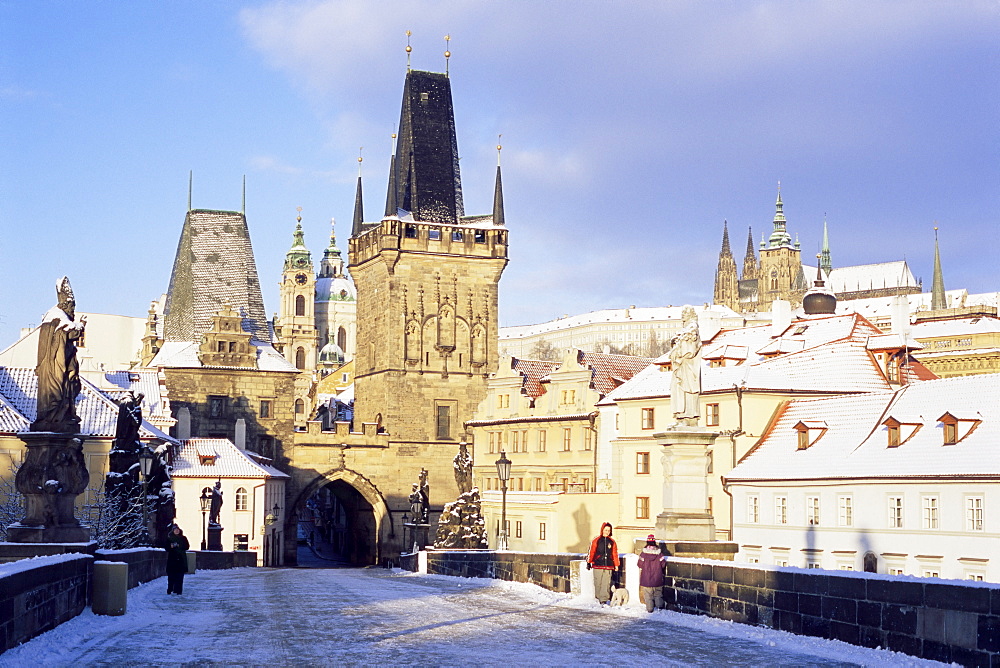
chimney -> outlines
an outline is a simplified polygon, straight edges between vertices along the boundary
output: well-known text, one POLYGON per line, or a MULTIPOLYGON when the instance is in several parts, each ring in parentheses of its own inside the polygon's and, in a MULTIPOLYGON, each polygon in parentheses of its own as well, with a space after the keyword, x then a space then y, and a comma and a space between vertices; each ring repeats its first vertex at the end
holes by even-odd
POLYGON ((191 417, 189 408, 186 406, 182 406, 178 411, 177 415, 176 430, 176 434, 178 439, 183 441, 191 439, 191 417))
POLYGON ((772 307, 771 311, 772 319, 772 338, 779 337, 788 327, 791 323, 791 307, 788 301, 779 299, 772 302, 772 307))
POLYGON ((909 321, 909 309, 908 298, 904 295, 895 295, 893 299, 890 325, 892 333, 904 336, 908 334, 910 322, 909 321))
POLYGON ((240 418, 236 421, 235 428, 235 445, 242 451, 246 451, 246 423, 244 418, 240 418))

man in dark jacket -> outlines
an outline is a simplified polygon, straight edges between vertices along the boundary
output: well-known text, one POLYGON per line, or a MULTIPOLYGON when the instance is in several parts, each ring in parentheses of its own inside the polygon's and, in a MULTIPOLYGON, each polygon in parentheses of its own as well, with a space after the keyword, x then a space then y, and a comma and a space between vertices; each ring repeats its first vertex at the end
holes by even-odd
POLYGON ((178 526, 174 525, 167 539, 166 551, 167 555, 167 563, 166 568, 168 584, 167 594, 182 594, 184 575, 187 571, 187 557, 186 553, 189 548, 189 541, 178 526))
POLYGON ((593 569, 594 577, 595 596, 602 605, 609 602, 611 595, 612 574, 619 569, 619 560, 616 542, 611 537, 612 525, 606 522, 602 524, 600 535, 593 539, 587 561, 587 569, 593 569))
POLYGON ((645 603, 647 612, 653 612, 654 608, 661 609, 665 608, 662 593, 664 582, 664 571, 666 563, 666 559, 663 555, 653 534, 648 534, 647 542, 639 556, 638 563, 640 571, 640 594, 645 603))

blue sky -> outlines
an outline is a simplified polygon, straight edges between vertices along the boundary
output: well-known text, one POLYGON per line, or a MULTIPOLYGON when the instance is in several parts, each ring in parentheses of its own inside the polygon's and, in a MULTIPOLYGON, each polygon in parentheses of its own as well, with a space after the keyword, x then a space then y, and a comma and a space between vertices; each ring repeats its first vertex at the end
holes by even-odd
POLYGON ((405 75, 405 30, 412 30, 413 68, 441 71, 447 32, 467 214, 491 209, 497 134, 502 133, 506 220, 511 232, 510 262, 501 283, 500 324, 525 324, 600 308, 696 303, 710 301, 724 218, 741 264, 749 225, 757 241, 770 227, 779 179, 789 228, 810 260, 819 246, 826 216, 835 266, 905 259, 930 288, 935 220, 940 228, 946 287, 996 291, 1000 192, 1000 4, 991 0, 943 2, 705 2, 504 2, 128 2, 0 2, 0 348, 54 304, 54 281, 69 274, 81 310, 139 316, 166 290, 187 203, 188 171, 194 170, 194 207, 239 210, 243 174, 247 180, 247 214, 268 312, 275 312, 281 264, 301 205, 306 241, 318 261, 335 216, 340 247, 346 251, 359 151, 362 146, 367 219, 376 219, 384 207, 387 164, 405 75))

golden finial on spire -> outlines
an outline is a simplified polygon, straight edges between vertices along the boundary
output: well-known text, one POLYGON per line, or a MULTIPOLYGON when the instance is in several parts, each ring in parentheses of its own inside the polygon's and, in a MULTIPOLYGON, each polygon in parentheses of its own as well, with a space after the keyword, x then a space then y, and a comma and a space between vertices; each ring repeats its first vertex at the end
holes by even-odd
POLYGON ((407 43, 405 49, 407 56, 407 71, 410 71, 411 67, 410 66, 410 55, 412 51, 412 48, 410 44, 410 37, 413 33, 409 30, 406 30, 407 43))
POLYGON ((444 54, 446 61, 446 77, 449 73, 449 61, 451 53, 450 54, 449 46, 450 38, 450 34, 446 34, 444 37, 446 44, 446 49, 444 54))
POLYGON ((357 159, 359 166, 359 177, 362 175, 361 170, 362 169, 361 164, 363 161, 362 153, 363 149, 363 147, 359 147, 359 154, 357 159))
POLYGON ((302 208, 303 207, 299 206, 295 208, 298 213, 296 220, 300 224, 302 219, 301 214, 302 208))
POLYGON ((502 150, 502 146, 500 143, 501 137, 502 139, 502 134, 498 134, 498 143, 496 147, 498 154, 498 168, 500 165, 500 155, 502 150))

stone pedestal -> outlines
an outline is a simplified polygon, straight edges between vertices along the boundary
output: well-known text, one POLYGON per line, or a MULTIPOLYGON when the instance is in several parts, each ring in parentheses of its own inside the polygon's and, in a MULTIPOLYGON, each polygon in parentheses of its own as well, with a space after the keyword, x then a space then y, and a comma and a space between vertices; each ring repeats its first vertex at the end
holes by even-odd
POLYGON ((222 538, 223 526, 216 524, 210 524, 207 529, 207 550, 212 551, 223 551, 222 538))
POLYGON ((86 543, 90 541, 90 529, 79 524, 74 513, 75 498, 87 489, 89 476, 82 451, 83 437, 79 435, 48 432, 30 432, 19 436, 26 445, 26 456, 15 477, 15 488, 25 497, 26 511, 23 520, 7 527, 7 541, 15 543, 86 543))
POLYGON ((403 547, 404 552, 407 551, 416 552, 424 549, 432 544, 430 537, 430 524, 422 523, 417 524, 413 523, 408 523, 404 524, 408 534, 407 539, 409 543, 403 547))
POLYGON ((715 541, 714 519, 708 509, 708 450, 719 434, 693 427, 678 426, 655 436, 662 447, 662 459, 664 475, 663 486, 663 511, 657 516, 656 535, 658 539, 669 541, 715 541))

